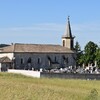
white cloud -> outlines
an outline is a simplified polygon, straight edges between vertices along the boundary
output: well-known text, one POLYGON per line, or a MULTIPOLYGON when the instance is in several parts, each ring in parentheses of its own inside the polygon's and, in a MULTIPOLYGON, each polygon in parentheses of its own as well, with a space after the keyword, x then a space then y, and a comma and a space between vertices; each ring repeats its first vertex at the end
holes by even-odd
POLYGON ((87 23, 85 24, 77 24, 73 25, 73 29, 74 31, 85 32, 83 31, 91 33, 92 31, 92 33, 95 32, 100 32, 100 24, 96 23, 89 24, 87 23))
MULTIPOLYGON (((32 32, 37 31, 55 31, 60 32, 58 31, 62 32, 63 31, 64 33, 66 25, 62 24, 50 23, 44 23, 42 24, 35 24, 31 26, 22 26, 14 27, 0 28, 0 31, 8 31, 9 34, 11 30, 12 31, 22 31, 20 32, 25 31, 34 31, 32 32)), ((71 25, 72 27, 72 32, 76 32, 80 33, 78 32, 83 33, 83 32, 87 33, 100 32, 100 24, 93 24, 95 23, 91 24, 86 24, 88 23, 84 24, 75 24, 71 25)))
POLYGON ((73 30, 72 30, 76 37, 76 40, 79 41, 80 44, 82 48, 83 49, 87 42, 92 41, 98 44, 99 44, 100 40, 100 24, 98 23, 92 23, 88 24, 89 23, 85 24, 79 24, 73 25, 72 29, 73 27, 73 30))
POLYGON ((4 28, 0 28, 0 31, 62 31, 62 30, 64 26, 64 25, 52 23, 45 23, 43 24, 36 24, 32 26, 24 26, 12 27, 4 28))
MULTIPOLYGON (((42 24, 35 24, 31 26, 24 26, 14 27, 0 28, 0 38, 1 36, 0 40, 3 42, 12 42, 10 41, 15 42, 31 42, 31 41, 36 43, 37 42, 38 44, 40 40, 40 43, 57 43, 57 44, 61 43, 61 36, 64 34, 66 25, 53 23, 44 23, 42 24)), ((75 40, 78 40, 80 44, 82 47, 82 49, 84 45, 89 41, 93 41, 97 43, 99 43, 100 41, 100 24, 96 23, 89 24, 85 23, 86 24, 71 24, 73 36, 74 35, 76 36, 75 40)))

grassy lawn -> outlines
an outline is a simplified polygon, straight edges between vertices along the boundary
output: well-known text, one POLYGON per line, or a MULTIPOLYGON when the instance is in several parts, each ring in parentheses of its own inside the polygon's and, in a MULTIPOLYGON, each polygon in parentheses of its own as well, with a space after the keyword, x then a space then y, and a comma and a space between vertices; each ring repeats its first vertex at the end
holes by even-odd
POLYGON ((40 79, 28 77, 20 75, 14 74, 4 73, 0 73, 0 100, 97 100, 95 99, 100 100, 100 81, 92 80, 78 80, 60 79, 52 79, 42 78, 40 79), (92 92, 95 88, 96 92, 94 90, 94 93, 92 92), (88 98, 92 96, 94 97, 90 98, 88 98))

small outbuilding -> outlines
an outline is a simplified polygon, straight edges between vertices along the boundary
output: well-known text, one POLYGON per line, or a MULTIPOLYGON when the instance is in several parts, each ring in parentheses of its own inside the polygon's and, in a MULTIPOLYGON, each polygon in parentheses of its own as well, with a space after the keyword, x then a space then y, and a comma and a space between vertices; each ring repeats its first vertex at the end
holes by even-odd
POLYGON ((8 68, 11 68, 12 64, 12 62, 7 56, 5 57, 0 58, 0 70, 3 71, 7 71, 8 68))

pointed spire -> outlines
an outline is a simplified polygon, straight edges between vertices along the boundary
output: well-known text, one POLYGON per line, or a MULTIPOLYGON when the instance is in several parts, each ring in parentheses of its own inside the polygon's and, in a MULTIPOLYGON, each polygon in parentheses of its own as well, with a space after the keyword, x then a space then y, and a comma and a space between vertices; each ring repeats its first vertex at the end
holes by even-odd
POLYGON ((68 15, 68 20, 66 28, 65 33, 62 37, 62 44, 63 46, 68 48, 72 50, 74 46, 74 37, 72 36, 70 22, 69 17, 68 15))
POLYGON ((72 38, 72 36, 70 24, 69 16, 68 15, 68 20, 65 32, 64 36, 70 38, 72 38))

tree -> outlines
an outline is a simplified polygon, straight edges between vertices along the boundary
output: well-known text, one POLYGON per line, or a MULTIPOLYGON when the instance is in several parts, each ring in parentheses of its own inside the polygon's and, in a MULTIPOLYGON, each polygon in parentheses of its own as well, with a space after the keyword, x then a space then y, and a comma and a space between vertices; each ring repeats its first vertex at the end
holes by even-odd
POLYGON ((78 52, 82 49, 81 48, 78 41, 76 41, 75 48, 76 52, 78 52))
POLYGON ((96 51, 96 57, 97 65, 100 69, 100 47, 98 47, 96 51))
POLYGON ((87 43, 84 49, 84 54, 85 52, 84 56, 84 60, 85 64, 92 64, 93 63, 94 64, 96 57, 96 51, 98 46, 96 46, 98 45, 93 42, 91 41, 87 43))
POLYGON ((11 45, 5 44, 0 44, 0 48, 8 46, 9 46, 11 45))
POLYGON ((82 54, 83 56, 83 51, 82 53, 81 48, 78 42, 77 41, 75 45, 76 57, 76 66, 82 65, 83 61, 82 54))

